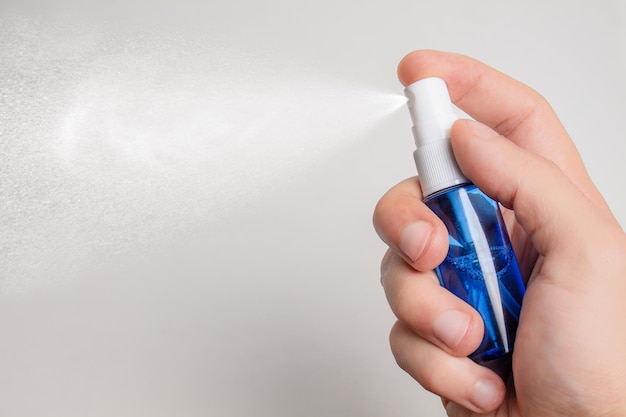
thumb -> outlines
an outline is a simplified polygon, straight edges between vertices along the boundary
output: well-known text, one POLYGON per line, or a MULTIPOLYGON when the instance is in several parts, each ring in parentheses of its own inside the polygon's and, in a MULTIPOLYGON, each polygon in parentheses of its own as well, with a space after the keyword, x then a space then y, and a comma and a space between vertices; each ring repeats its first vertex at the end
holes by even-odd
POLYGON ((544 256, 562 246, 562 242, 571 242, 584 233, 581 229, 591 227, 587 220, 595 217, 592 204, 556 164, 540 155, 531 152, 508 140, 486 126, 473 120, 459 120, 454 125, 451 133, 453 149, 461 170, 483 191, 509 209, 513 209, 517 220, 529 236, 538 252, 544 256))

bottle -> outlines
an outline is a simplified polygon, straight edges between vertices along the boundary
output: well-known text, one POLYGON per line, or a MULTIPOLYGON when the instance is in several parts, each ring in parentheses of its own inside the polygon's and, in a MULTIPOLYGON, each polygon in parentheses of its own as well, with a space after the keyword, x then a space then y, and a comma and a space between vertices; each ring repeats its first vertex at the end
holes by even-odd
POLYGON ((489 367, 506 380, 510 373, 511 359, 523 296, 525 289, 517 261, 500 211, 499 204, 487 196, 463 175, 454 157, 450 141, 450 132, 452 125, 458 118, 451 102, 446 84, 442 79, 431 77, 416 82, 406 87, 405 92, 413 124, 413 132, 417 149, 414 156, 426 205, 444 222, 449 234, 449 248, 446 258, 436 269, 440 284, 478 311, 484 321, 484 337, 479 347, 469 357, 477 363, 489 367))

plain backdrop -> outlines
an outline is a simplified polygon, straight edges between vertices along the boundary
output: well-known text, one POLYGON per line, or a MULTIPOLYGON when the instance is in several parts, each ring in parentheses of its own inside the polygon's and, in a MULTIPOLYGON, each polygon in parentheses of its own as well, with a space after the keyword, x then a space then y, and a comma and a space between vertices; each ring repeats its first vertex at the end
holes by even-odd
POLYGON ((396 366, 386 340, 393 320, 379 284, 379 262, 385 248, 370 226, 375 201, 393 184, 414 174, 409 116, 402 105, 395 67, 404 54, 419 48, 441 49, 471 55, 533 86, 550 101, 581 151, 589 171, 623 226, 626 222, 624 105, 626 61, 626 9, 621 1, 361 1, 321 0, 313 2, 267 1, 131 2, 0 4, 0 415, 8 417, 135 416, 444 416, 439 399, 424 390, 396 366))

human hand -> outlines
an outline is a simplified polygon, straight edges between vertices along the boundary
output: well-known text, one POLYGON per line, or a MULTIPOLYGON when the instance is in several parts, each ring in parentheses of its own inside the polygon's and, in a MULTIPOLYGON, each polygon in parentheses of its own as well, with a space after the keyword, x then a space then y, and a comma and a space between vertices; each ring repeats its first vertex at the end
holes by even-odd
POLYGON ((483 334, 483 324, 477 312, 440 286, 433 270, 445 257, 448 247, 448 236, 444 225, 422 202, 421 190, 417 178, 408 179, 391 189, 380 201, 374 213, 374 225, 379 235, 389 246, 381 267, 382 282, 391 307, 398 319, 390 335, 392 350, 399 365, 427 389, 441 396, 449 416, 621 416, 626 414, 626 306, 622 299, 626 291, 626 237, 589 177, 571 140, 547 102, 534 91, 501 73, 467 57, 432 51, 419 51, 408 55, 399 65, 399 78, 405 85, 430 76, 444 78, 454 103, 480 122, 458 120, 452 128, 452 145, 461 170, 481 189, 504 206, 503 214, 523 273, 528 279, 513 356, 513 380, 508 388, 496 374, 466 358, 479 345, 483 334))

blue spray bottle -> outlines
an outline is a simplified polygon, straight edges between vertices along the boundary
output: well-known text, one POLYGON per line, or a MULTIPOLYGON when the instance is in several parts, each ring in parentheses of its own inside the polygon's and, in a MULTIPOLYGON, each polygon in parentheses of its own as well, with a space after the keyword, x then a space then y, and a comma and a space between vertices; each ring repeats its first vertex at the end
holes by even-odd
POLYGON ((504 224, 498 203, 484 194, 462 174, 454 157, 450 142, 450 127, 458 118, 452 105, 445 82, 441 79, 431 77, 416 82, 406 87, 405 92, 413 124, 413 132, 417 148, 414 153, 415 160, 426 205, 443 221, 449 232, 449 250, 444 262, 435 269, 441 285, 468 303, 480 313, 485 325, 483 339, 477 350, 470 355, 471 360, 494 370, 506 380, 510 370, 510 364, 522 300, 525 290, 519 267, 504 224))

